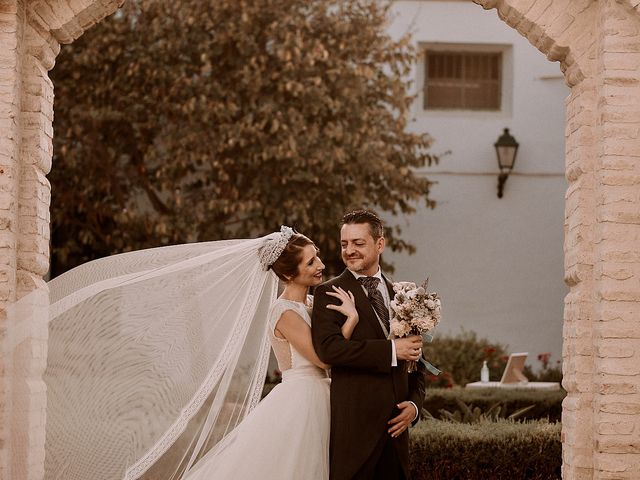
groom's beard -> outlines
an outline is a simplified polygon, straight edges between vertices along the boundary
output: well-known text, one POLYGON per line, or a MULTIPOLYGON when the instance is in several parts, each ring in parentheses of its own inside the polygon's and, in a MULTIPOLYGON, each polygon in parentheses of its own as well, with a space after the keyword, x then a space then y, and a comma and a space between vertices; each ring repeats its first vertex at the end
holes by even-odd
POLYGON ((364 257, 360 255, 353 255, 348 257, 345 255, 342 256, 343 261, 346 266, 350 271, 355 272, 359 274, 363 274, 371 269, 377 271, 378 259, 370 259, 368 260, 364 257))

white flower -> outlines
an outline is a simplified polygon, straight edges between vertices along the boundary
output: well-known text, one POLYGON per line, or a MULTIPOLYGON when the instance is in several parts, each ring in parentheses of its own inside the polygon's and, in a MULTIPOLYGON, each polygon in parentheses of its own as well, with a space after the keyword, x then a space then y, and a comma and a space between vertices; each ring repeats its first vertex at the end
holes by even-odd
POLYGON ((394 292, 399 293, 403 293, 416 288, 416 287, 415 283, 411 282, 395 282, 397 283, 393 283, 393 286, 394 292))
POLYGON ((395 294, 390 304, 391 309, 394 314, 391 324, 391 332, 397 337, 404 337, 412 332, 419 333, 427 332, 435 328, 439 322, 441 317, 441 303, 437 293, 433 292, 430 293, 426 291, 426 283, 418 288, 414 282, 397 282, 393 284, 395 294))
POLYGON ((423 332, 431 330, 435 327, 435 323, 434 319, 430 316, 425 316, 427 317, 422 317, 414 319, 412 323, 414 327, 416 327, 419 331, 423 332))
POLYGON ((390 324, 390 329, 392 334, 397 337, 402 337, 406 336, 410 332, 411 328, 408 323, 402 321, 392 320, 390 324))

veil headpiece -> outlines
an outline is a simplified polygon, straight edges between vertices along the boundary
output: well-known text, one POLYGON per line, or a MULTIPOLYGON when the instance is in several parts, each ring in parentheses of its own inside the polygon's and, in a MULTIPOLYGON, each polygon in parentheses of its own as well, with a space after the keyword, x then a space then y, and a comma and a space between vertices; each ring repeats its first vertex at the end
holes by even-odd
POLYGON ((280 231, 267 236, 264 244, 259 253, 260 261, 262 266, 266 271, 279 258, 286 247, 289 241, 294 234, 294 230, 290 227, 282 225, 280 231))
MULTIPOLYGON (((294 232, 284 225, 279 232, 255 239, 186 244, 125 253, 90 262, 61 275, 49 283, 49 302, 39 302, 29 294, 10 308, 8 313, 22 321, 41 315, 48 320, 49 330, 47 365, 44 377, 47 387, 47 409, 45 479, 86 480, 179 479, 201 457, 221 441, 259 401, 265 379, 270 347, 267 333, 270 308, 276 297, 278 279, 265 269, 279 257, 294 232)), ((21 340, 13 338, 13 346, 21 340)))

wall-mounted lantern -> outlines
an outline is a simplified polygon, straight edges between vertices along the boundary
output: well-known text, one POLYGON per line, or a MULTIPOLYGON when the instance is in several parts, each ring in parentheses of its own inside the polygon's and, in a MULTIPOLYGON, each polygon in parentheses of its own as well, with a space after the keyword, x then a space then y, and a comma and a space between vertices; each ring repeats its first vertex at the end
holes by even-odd
POLYGON ((508 128, 504 128, 504 132, 498 139, 496 143, 494 144, 496 151, 500 172, 498 179, 498 198, 502 198, 504 185, 513 168, 515 161, 519 144, 512 135, 510 135, 508 128))

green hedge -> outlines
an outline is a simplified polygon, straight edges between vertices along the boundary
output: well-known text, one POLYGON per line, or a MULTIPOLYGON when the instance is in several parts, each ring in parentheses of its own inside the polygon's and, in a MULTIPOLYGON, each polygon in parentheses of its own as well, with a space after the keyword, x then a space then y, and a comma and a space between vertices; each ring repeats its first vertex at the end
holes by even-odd
POLYGON ((561 440, 561 424, 542 421, 534 421, 523 423, 501 420, 494 422, 482 422, 474 424, 465 424, 434 420, 429 420, 421 422, 411 430, 411 448, 410 463, 412 480, 450 480, 454 479, 467 480, 548 480, 561 478, 562 449, 561 440))
POLYGON ((439 410, 444 409, 454 413, 458 408, 455 399, 459 399, 466 404, 476 406, 485 411, 499 401, 506 409, 508 415, 531 404, 536 406, 524 415, 522 419, 547 419, 551 422, 561 422, 562 401, 566 395, 565 391, 561 389, 557 391, 488 388, 484 389, 468 389, 456 387, 450 389, 438 388, 428 388, 423 407, 436 418, 440 418, 439 410))

